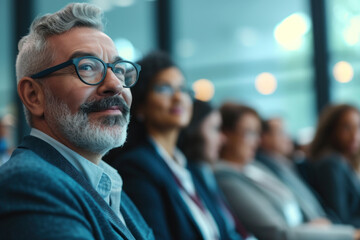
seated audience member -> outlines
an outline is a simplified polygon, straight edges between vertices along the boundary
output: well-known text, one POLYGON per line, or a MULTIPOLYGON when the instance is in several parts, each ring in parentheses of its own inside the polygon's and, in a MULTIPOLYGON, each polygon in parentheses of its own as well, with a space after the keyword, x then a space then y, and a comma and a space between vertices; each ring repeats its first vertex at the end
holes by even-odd
POLYGON ((333 210, 338 216, 342 223, 350 224, 358 228, 360 227, 360 183, 355 170, 352 166, 353 163, 359 161, 360 139, 360 115, 358 109, 350 105, 343 104, 341 105, 331 105, 324 109, 320 116, 314 139, 310 146, 310 157, 312 164, 312 171, 310 182, 315 191, 320 195, 326 207, 333 210))
POLYGON ((223 141, 223 137, 220 130, 221 122, 220 112, 209 103, 197 100, 195 100, 193 106, 193 114, 189 126, 184 129, 180 135, 179 147, 183 152, 188 160, 188 166, 193 176, 199 183, 204 191, 205 196, 213 206, 219 219, 225 225, 233 239, 239 239, 238 233, 243 236, 241 237, 247 238, 248 234, 237 218, 236 219, 218 186, 212 170, 212 166, 219 158, 218 154, 223 141))
POLYGON ((317 198, 307 184, 303 182, 302 178, 297 173, 295 164, 286 156, 290 156, 293 149, 293 146, 291 140, 287 134, 286 134, 283 121, 279 118, 275 118, 262 121, 262 126, 260 144, 255 159, 263 164, 277 176, 279 180, 289 188, 295 196, 308 221, 319 218, 326 218, 326 214, 323 208, 317 198))
POLYGON ((121 59, 112 40, 102 30, 102 12, 96 7, 83 3, 74 3, 53 14, 48 14, 34 21, 31 26, 29 34, 21 39, 16 64, 19 96, 24 104, 27 120, 32 129, 30 136, 26 136, 7 162, 0 169, 0 239, 15 240, 29 239, 33 240, 44 239, 92 239, 103 240, 132 239, 154 239, 152 232, 128 197, 122 190, 122 180, 117 171, 101 160, 102 156, 113 147, 122 146, 126 137, 126 130, 129 120, 129 109, 132 99, 129 88, 136 83, 140 68, 135 64, 121 59))
POLYGON ((138 139, 129 139, 128 148, 134 147, 113 161, 124 180, 124 188, 130 196, 154 232, 156 239, 185 239, 189 240, 196 239, 227 239, 226 232, 216 221, 216 216, 202 193, 186 167, 187 161, 184 155, 176 146, 180 130, 188 125, 192 114, 192 92, 186 85, 184 76, 181 71, 167 55, 161 52, 153 52, 138 62, 142 67, 139 83, 133 89, 134 101, 132 111, 132 117, 138 121, 129 127, 129 134, 143 128, 143 133, 137 133, 138 139))
POLYGON ((12 131, 14 127, 14 119, 12 115, 8 114, 0 118, 0 166, 9 160, 10 157, 13 150, 12 146, 12 131))
POLYGON ((215 165, 215 175, 218 183, 235 213, 248 230, 252 232, 258 239, 267 240, 299 240, 322 239, 332 240, 359 239, 359 233, 353 227, 349 226, 333 225, 325 219, 317 219, 306 222, 301 207, 293 193, 267 168, 262 164, 258 162, 253 162, 256 148, 258 147, 261 125, 259 117, 255 110, 248 107, 233 103, 226 103, 220 109, 222 117, 222 130, 226 139, 221 154, 222 161, 215 165))

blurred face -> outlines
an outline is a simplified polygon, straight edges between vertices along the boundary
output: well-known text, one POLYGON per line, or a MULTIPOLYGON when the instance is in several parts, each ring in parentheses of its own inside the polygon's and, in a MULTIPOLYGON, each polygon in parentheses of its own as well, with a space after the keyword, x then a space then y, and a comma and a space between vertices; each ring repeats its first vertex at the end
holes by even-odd
POLYGON ((343 154, 351 156, 358 153, 360 146, 360 118, 359 113, 353 110, 349 110, 341 117, 335 132, 335 138, 336 146, 343 154))
POLYGON ((204 120, 200 127, 201 135, 203 136, 204 144, 204 150, 205 160, 211 163, 212 163, 216 162, 219 158, 219 152, 224 140, 224 136, 222 134, 220 130, 221 122, 221 116, 219 112, 218 111, 214 111, 208 115, 204 120))
POLYGON ((237 121, 236 128, 231 132, 226 133, 227 138, 226 143, 230 150, 234 155, 234 159, 238 159, 239 163, 246 164, 252 161, 255 155, 255 152, 258 146, 259 142, 260 126, 261 128, 260 122, 258 118, 251 113, 246 114, 237 121))
MULTIPOLYGON (((121 83, 109 68, 103 82, 98 85, 92 86, 84 84, 76 74, 74 66, 69 66, 45 77, 43 83, 45 99, 45 105, 43 117, 47 127, 38 124, 44 132, 73 149, 99 154, 103 154, 114 147, 122 145, 125 140, 127 127, 129 119, 129 108, 131 104, 132 97, 129 89, 123 88, 121 83)), ((60 35, 56 35, 49 38, 49 42, 50 46, 54 51, 55 60, 52 64, 52 66, 59 64, 75 57, 86 56, 95 56, 107 63, 112 63, 119 57, 116 49, 111 39, 105 34, 100 31, 91 28, 79 27, 60 35)))
POLYGON ((191 117, 192 109, 192 99, 189 93, 185 87, 185 82, 184 77, 180 71, 180 70, 175 67, 171 67, 160 72, 155 78, 144 104, 140 108, 139 114, 144 118, 147 127, 154 131, 170 130, 175 129, 180 129, 188 125, 191 117))
POLYGON ((283 122, 279 119, 273 119, 269 121, 269 128, 270 126, 269 132, 264 134, 262 141, 264 141, 263 145, 265 146, 265 150, 278 154, 285 156, 291 153, 293 149, 293 145, 290 138, 288 136, 285 132, 283 122))

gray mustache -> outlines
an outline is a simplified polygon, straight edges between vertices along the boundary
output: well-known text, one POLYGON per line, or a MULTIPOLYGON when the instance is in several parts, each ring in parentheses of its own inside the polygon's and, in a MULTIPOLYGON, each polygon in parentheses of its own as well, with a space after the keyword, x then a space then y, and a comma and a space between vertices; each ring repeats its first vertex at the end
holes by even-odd
POLYGON ((105 110, 111 107, 115 106, 119 107, 124 117, 127 118, 130 112, 130 108, 122 98, 115 96, 111 96, 113 97, 104 98, 100 100, 88 102, 81 105, 80 107, 80 111, 86 114, 88 114, 92 112, 96 112, 105 110))

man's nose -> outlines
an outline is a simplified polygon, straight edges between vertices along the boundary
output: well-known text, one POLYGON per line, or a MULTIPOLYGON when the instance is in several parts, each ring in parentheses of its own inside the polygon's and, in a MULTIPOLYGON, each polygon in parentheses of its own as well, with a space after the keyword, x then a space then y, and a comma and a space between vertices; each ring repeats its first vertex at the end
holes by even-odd
POLYGON ((108 69, 104 80, 100 85, 98 89, 100 95, 109 96, 111 96, 119 94, 123 91, 123 84, 121 80, 115 75, 110 67, 108 69))

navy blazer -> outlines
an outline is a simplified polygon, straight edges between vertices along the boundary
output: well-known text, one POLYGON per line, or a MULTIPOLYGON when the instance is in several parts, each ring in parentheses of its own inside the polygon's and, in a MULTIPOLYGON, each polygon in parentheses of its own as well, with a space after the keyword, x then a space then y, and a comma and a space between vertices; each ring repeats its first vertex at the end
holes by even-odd
MULTIPOLYGON (((237 227, 241 228, 238 234, 235 226, 228 226, 224 217, 221 209, 222 207, 220 201, 226 206, 228 211, 232 212, 229 214, 234 214, 233 213, 224 196, 216 182, 215 176, 213 176, 216 185, 216 189, 210 189, 203 176, 201 172, 201 165, 194 163, 189 163, 188 167, 193 177, 193 179, 197 184, 198 188, 205 200, 207 205, 215 219, 219 228, 221 232, 222 239, 237 240, 241 240, 243 235, 248 235, 248 234, 242 225, 237 227)), ((240 224, 240 222, 237 223, 238 219, 235 219, 235 215, 233 215, 234 224, 240 224)))
POLYGON ((322 198, 325 206, 333 210, 338 216, 342 223, 346 224, 350 224, 357 228, 360 228, 360 181, 353 170, 347 162, 338 154, 330 154, 317 161, 312 164, 313 170, 312 168, 311 184, 314 189, 322 198))
POLYGON ((27 136, 13 154, 10 160, 0 168, 0 239, 18 240, 27 239, 37 240, 42 239, 85 239, 110 240, 125 239, 154 239, 152 232, 126 194, 122 192, 120 209, 127 225, 125 226, 105 201, 101 197, 80 172, 75 169, 57 150, 41 139, 31 136, 27 136))
MULTIPOLYGON (((124 182, 124 188, 136 205, 143 216, 154 232, 156 239, 164 239, 193 240, 202 239, 201 233, 186 204, 180 194, 178 186, 169 167, 158 153, 152 143, 148 141, 138 147, 123 155, 114 161, 115 165, 122 177, 124 182)), ((216 221, 216 217, 211 206, 204 197, 203 192, 198 183, 194 181, 195 187, 201 199, 203 200, 216 221)), ((219 225, 220 234, 224 233, 219 225)), ((221 236, 222 240, 228 238, 221 236)))

